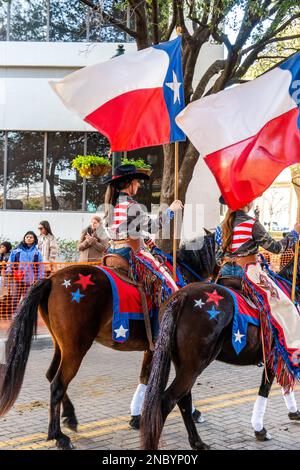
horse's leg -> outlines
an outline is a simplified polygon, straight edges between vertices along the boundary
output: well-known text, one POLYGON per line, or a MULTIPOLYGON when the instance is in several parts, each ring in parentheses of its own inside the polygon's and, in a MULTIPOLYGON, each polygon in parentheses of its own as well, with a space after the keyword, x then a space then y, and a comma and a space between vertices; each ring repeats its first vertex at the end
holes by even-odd
MULTIPOLYGON (((151 364, 153 355, 153 351, 148 350, 144 352, 142 367, 139 380, 141 380, 133 396, 130 407, 131 411, 131 418, 129 424, 133 429, 139 430, 140 428, 141 413, 144 397, 146 390, 149 378, 151 371, 151 364)), ((200 411, 194 407, 192 403, 192 415, 194 422, 198 423, 202 423, 205 421, 200 411)))
POLYGON ((82 360, 84 353, 78 351, 76 355, 76 347, 72 354, 63 355, 59 367, 51 384, 50 389, 51 393, 50 404, 50 418, 48 434, 48 440, 56 439, 57 447, 61 449, 72 449, 73 446, 69 437, 62 433, 60 426, 60 411, 61 403, 66 393, 68 385, 77 372, 82 360))
POLYGON ((142 367, 139 378, 140 382, 133 396, 130 407, 131 413, 131 418, 129 424, 132 428, 137 430, 140 429, 140 425, 141 413, 142 406, 151 370, 151 365, 153 354, 153 352, 147 349, 144 353, 142 367))
MULTIPOLYGON (((63 420, 63 424, 73 431, 77 432, 77 428, 78 422, 75 413, 74 407, 67 394, 65 394, 62 401, 63 410, 62 414, 63 420)), ((54 339, 54 355, 50 366, 46 374, 46 377, 49 381, 51 383, 58 369, 61 359, 61 353, 57 342, 54 339)))
POLYGON ((204 443, 201 439, 197 431, 193 417, 192 410, 192 399, 191 392, 190 392, 178 401, 178 405, 183 419, 188 433, 189 442, 193 450, 208 450, 209 446, 204 443))
POLYGON ((197 372, 188 369, 187 364, 184 367, 181 363, 181 367, 176 370, 176 375, 173 381, 163 394, 161 404, 161 414, 162 420, 159 426, 162 429, 167 417, 177 403, 178 404, 188 433, 188 436, 191 447, 195 450, 206 450, 210 448, 202 441, 195 425, 192 415, 192 407, 191 390, 196 379, 207 366, 207 359, 199 364, 197 372))
POLYGON ((255 402, 253 409, 251 421, 255 434, 256 439, 262 441, 266 441, 272 438, 265 428, 263 423, 265 411, 266 411, 267 401, 272 385, 275 376, 270 368, 267 369, 268 380, 266 377, 266 372, 264 368, 261 384, 259 390, 258 396, 255 402))
POLYGON ((290 420, 295 421, 300 421, 300 412, 298 409, 295 397, 293 391, 288 393, 285 393, 283 388, 282 387, 282 392, 286 406, 288 410, 288 416, 290 420))

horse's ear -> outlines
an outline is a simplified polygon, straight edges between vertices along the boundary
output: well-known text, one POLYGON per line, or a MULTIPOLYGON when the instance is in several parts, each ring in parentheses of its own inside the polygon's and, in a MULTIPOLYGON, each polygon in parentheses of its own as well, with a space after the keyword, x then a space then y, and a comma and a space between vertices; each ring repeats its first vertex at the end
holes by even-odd
POLYGON ((210 231, 204 227, 203 228, 204 230, 206 235, 213 235, 213 232, 210 231))

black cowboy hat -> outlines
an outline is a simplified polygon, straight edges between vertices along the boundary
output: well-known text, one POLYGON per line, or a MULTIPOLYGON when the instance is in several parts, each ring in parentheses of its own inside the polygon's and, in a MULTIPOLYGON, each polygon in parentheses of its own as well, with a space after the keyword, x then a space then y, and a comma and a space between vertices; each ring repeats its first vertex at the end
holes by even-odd
POLYGON ((142 172, 139 172, 135 166, 130 164, 124 164, 117 167, 116 167, 114 176, 111 172, 104 180, 104 184, 113 184, 117 182, 122 182, 122 181, 138 179, 149 180, 150 178, 148 175, 142 172))
POLYGON ((222 195, 219 197, 219 203, 223 205, 227 205, 222 195))

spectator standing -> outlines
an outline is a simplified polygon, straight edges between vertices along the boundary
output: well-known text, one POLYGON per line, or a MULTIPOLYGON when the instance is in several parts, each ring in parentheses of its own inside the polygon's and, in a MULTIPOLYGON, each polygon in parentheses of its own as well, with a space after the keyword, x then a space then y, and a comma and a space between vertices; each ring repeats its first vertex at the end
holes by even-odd
POLYGON ((101 218, 97 216, 93 216, 91 220, 91 225, 86 228, 82 232, 78 245, 78 249, 80 253, 79 260, 80 262, 97 261, 101 261, 104 254, 108 246, 108 239, 105 232, 101 218))
POLYGON ((39 223, 38 228, 40 234, 38 238, 38 248, 41 252, 44 262, 55 262, 58 252, 58 245, 56 239, 53 234, 50 225, 48 221, 43 221, 39 223))
POLYGON ((12 247, 11 243, 6 241, 5 241, 1 243, 0 248, 0 259, 1 267, 3 267, 3 263, 7 262, 9 258, 12 247))
POLYGON ((30 286, 38 279, 44 276, 44 271, 42 263, 43 261, 42 255, 37 246, 38 244, 38 240, 36 234, 32 231, 28 231, 24 236, 23 240, 16 248, 11 251, 8 262, 8 272, 12 278, 13 282, 12 291, 14 312, 22 296, 26 294, 30 286))
POLYGON ((7 294, 6 270, 6 264, 9 258, 12 247, 11 243, 6 241, 5 241, 1 243, 0 248, 0 268, 1 266, 0 275, 0 297, 2 297, 7 294))

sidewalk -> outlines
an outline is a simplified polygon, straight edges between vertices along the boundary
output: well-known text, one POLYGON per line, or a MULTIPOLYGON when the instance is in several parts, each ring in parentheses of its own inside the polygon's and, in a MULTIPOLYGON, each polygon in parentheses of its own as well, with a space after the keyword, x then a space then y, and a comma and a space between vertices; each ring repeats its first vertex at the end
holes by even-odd
MULTIPOLYGON (((197 380, 193 390, 193 402, 204 414, 206 422, 196 425, 202 439, 214 449, 265 450, 300 450, 300 423, 289 421, 286 408, 279 387, 273 386, 265 417, 265 425, 274 439, 267 442, 259 442, 255 440, 250 422, 253 405, 256 399, 263 369, 255 366, 245 367, 232 366, 214 362, 197 380)), ((68 393, 74 405, 79 423, 79 428, 77 434, 63 427, 63 431, 70 436, 77 449, 92 450, 140 449, 140 433, 129 428, 130 402, 137 384, 143 355, 137 352, 119 352, 94 344, 85 357, 78 373, 70 385, 68 393)), ((0 450, 29 450, 56 449, 54 441, 46 441, 47 436, 49 397, 49 383, 44 376, 51 361, 53 352, 50 348, 38 351, 33 350, 30 355, 23 385, 17 402, 7 415, 0 419, 0 450)), ((177 406, 167 419, 160 445, 162 449, 170 450, 190 449, 186 431, 177 406)), ((300 405, 300 394, 296 391, 296 396, 300 405)))

